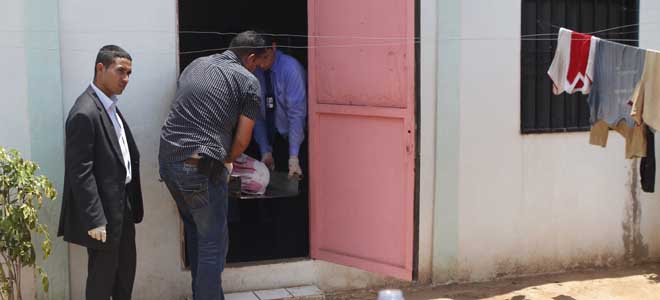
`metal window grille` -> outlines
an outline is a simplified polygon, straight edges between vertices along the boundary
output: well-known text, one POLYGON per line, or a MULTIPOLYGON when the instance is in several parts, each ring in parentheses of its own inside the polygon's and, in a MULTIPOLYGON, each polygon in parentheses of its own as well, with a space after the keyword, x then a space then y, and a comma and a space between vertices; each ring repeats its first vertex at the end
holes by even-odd
MULTIPOLYGON (((546 73, 553 58, 556 47, 556 40, 559 27, 563 27, 580 32, 589 33, 611 28, 639 23, 639 0, 522 0, 521 49, 521 133, 536 133, 586 131, 590 129, 587 96, 578 93, 571 95, 564 93, 558 96, 553 95, 551 80, 546 73), (538 35, 531 37, 525 37, 530 35, 538 35)), ((593 34, 604 39, 622 39, 635 41, 620 41, 627 44, 638 46, 638 25, 593 34)))

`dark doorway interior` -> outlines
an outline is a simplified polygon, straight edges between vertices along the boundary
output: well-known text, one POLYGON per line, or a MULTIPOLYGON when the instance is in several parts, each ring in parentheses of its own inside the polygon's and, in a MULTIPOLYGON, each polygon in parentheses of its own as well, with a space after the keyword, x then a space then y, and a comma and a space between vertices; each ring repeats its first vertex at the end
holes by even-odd
MULTIPOLYGON (((280 50, 295 57, 303 66, 307 66, 307 37, 307 0, 271 1, 263 0, 241 1, 213 1, 209 0, 195 1, 179 0, 179 7, 179 48, 181 52, 226 48, 233 37, 233 33, 249 30, 254 30, 276 34, 274 38, 280 46, 280 50), (213 33, 190 33, 195 32, 215 32, 213 33), (297 48, 289 48, 285 46, 292 46, 297 48)), ((182 70, 195 58, 219 52, 217 51, 210 51, 201 53, 185 54, 180 55, 180 70, 182 70)))
MULTIPOLYGON (((273 1, 256 0, 250 1, 213 1, 209 0, 193 1, 179 0, 179 29, 180 71, 196 58, 221 52, 228 46, 235 33, 247 30, 255 30, 275 34, 273 38, 278 45, 278 49, 295 57, 306 69, 307 63, 307 0, 273 1), (203 52, 187 53, 185 52, 207 50, 203 52)), ((307 145, 305 141, 301 147, 301 164, 305 177, 300 183, 300 196, 292 198, 238 200, 230 201, 230 218, 229 222, 230 242, 227 263, 247 262, 304 257, 309 256, 308 185, 306 150, 307 145)), ((251 153, 258 160, 260 153, 251 153)), ((185 265, 189 265, 184 255, 185 265)))

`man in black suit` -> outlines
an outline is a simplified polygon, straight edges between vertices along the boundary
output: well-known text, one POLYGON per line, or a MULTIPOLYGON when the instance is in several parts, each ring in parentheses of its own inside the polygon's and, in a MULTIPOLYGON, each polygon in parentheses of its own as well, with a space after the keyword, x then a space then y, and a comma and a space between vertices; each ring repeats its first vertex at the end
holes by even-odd
POLYGON ((101 48, 96 58, 94 80, 76 101, 69 113, 66 123, 65 180, 58 236, 63 236, 65 241, 86 247, 88 252, 88 275, 86 285, 86 300, 116 300, 131 299, 136 266, 135 223, 141 222, 143 215, 143 206, 139 173, 139 153, 131 132, 117 105, 117 95, 121 95, 128 83, 132 70, 132 57, 119 46, 109 45, 101 48))

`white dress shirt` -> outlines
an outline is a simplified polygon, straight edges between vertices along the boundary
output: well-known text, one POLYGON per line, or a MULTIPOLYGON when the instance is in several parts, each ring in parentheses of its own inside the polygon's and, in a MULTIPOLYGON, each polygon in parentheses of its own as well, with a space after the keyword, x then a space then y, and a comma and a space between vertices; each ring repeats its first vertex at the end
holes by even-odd
POLYGON ((127 184, 131 182, 132 176, 131 167, 130 152, 128 146, 125 132, 123 124, 117 112, 117 106, 118 98, 115 96, 109 97, 106 95, 91 82, 91 86, 99 98, 112 122, 114 128, 118 139, 124 164, 126 171, 126 178, 125 183, 127 184))

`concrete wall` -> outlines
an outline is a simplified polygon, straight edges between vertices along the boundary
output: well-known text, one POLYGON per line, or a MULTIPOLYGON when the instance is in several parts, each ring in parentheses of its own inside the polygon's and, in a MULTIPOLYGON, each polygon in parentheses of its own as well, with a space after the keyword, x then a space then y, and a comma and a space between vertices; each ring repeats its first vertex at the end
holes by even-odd
MULTIPOLYGON (((35 161, 40 167, 39 174, 49 177, 57 189, 61 191, 63 163, 61 158, 63 154, 62 109, 60 84, 58 24, 57 1, 26 1, 4 0, 0 4, 3 9, 0 15, 0 53, 5 60, 3 75, 0 75, 0 88, 3 92, 0 104, 3 108, 0 113, 3 128, 0 132, 0 146, 18 149, 25 158, 35 161)), ((28 299, 33 298, 38 294, 38 298, 65 299, 69 297, 68 291, 69 283, 66 245, 55 238, 60 205, 59 201, 45 203, 40 212, 40 222, 49 225, 49 231, 53 244, 50 258, 44 262, 41 253, 37 255, 38 262, 48 273, 50 281, 50 288, 47 295, 43 293, 40 285, 35 280, 33 269, 27 268, 22 271, 23 283, 23 295, 28 299)), ((36 239, 35 243, 39 244, 41 239, 36 239)))
MULTIPOLYGON (((660 245, 660 236, 657 229, 660 228, 660 219, 653 212, 660 211, 659 197, 656 195, 642 193, 639 198, 640 206, 638 216, 641 220, 640 225, 643 242, 650 245, 648 256, 650 260, 657 260, 660 256, 660 248, 656 245, 660 245)), ((640 22, 642 25, 640 28, 640 46, 649 49, 660 49, 660 36, 657 34, 660 30, 660 25, 657 20, 660 18, 660 3, 652 0, 641 0, 640 15, 640 22)), ((658 135, 656 135, 656 150, 658 143, 658 135)))
MULTIPOLYGON (((498 277, 550 272, 592 266, 607 266, 625 263, 624 256, 637 261, 657 257, 660 243, 656 236, 660 212, 657 194, 640 193, 636 161, 625 161, 623 139, 613 133, 606 149, 588 145, 588 133, 564 133, 533 135, 520 135, 520 39, 521 1, 449 0, 437 9, 438 83, 436 190, 433 265, 433 277, 436 282, 485 280, 498 277)), ((642 0, 641 32, 642 46, 658 45, 656 30, 644 23, 657 19, 657 3, 642 0)))
MULTIPOLYGON (((520 1, 454 0, 443 1, 421 0, 421 78, 419 280, 425 282, 432 276, 437 283, 455 280, 482 280, 502 276, 555 271, 578 267, 621 263, 627 251, 640 260, 658 257, 660 241, 655 232, 658 225, 658 196, 641 193, 633 182, 636 166, 623 158, 623 140, 614 134, 607 149, 588 146, 586 133, 536 135, 520 135, 520 40, 520 1)), ((60 0, 58 29, 61 61, 61 100, 55 100, 53 118, 61 121, 75 99, 92 79, 93 60, 99 47, 112 42, 126 48, 134 56, 134 75, 119 105, 133 130, 142 154, 142 170, 146 209, 145 222, 138 227, 138 271, 135 290, 135 299, 178 299, 190 293, 188 272, 181 270, 178 216, 169 195, 157 180, 157 150, 159 130, 174 94, 177 74, 176 2, 151 0, 138 2, 122 0, 101 8, 94 2, 79 0, 60 0)), ((17 0, 2 0, 0 15, 0 49, 9 62, 12 72, 1 73, 0 84, 5 94, 0 103, 12 110, 0 110, 0 117, 7 129, 0 131, 0 144, 21 149, 28 157, 34 152, 33 147, 43 141, 45 131, 30 128, 61 127, 61 123, 31 123, 44 113, 39 106, 43 95, 29 93, 28 87, 42 79, 28 75, 36 62, 53 55, 26 51, 26 43, 33 49, 53 46, 38 44, 38 36, 25 34, 25 27, 37 13, 24 14, 24 7, 31 3, 17 0)), ((233 291, 313 284, 329 290, 359 288, 403 284, 394 280, 354 269, 318 261, 305 261, 230 268, 223 274, 226 291, 233 291)), ((86 259, 85 249, 70 246, 71 299, 83 299, 86 259)), ((660 48, 656 25, 649 24, 659 16, 660 4, 642 0, 641 46, 660 48)), ((55 141, 47 145, 62 145, 55 141)))
MULTIPOLYGON (((190 273, 181 270, 179 228, 178 218, 173 202, 161 183, 157 182, 157 150, 160 127, 169 108, 175 89, 177 74, 176 57, 176 1, 165 2, 153 0, 139 2, 125 1, 114 2, 112 7, 131 7, 120 12, 99 9, 98 3, 80 0, 61 0, 60 5, 60 21, 62 48, 62 69, 64 104, 66 112, 92 78, 92 69, 94 57, 98 48, 107 43, 115 43, 127 49, 134 57, 134 72, 128 87, 121 99, 119 106, 124 113, 136 137, 142 156, 142 181, 145 200, 145 222, 137 226, 138 268, 134 295, 136 299, 177 299, 190 294, 190 273)), ((237 291, 314 284, 328 290, 361 288, 374 286, 399 285, 403 283, 381 276, 358 270, 319 261, 308 260, 299 262, 268 264, 246 267, 229 267, 223 275, 223 285, 227 291, 237 291)), ((420 238, 424 246, 420 253, 420 281, 430 281, 431 251, 432 195, 427 192, 434 184, 424 175, 421 202, 423 212, 420 229, 420 238)), ((72 299, 82 299, 84 294, 84 281, 86 277, 86 254, 84 249, 76 246, 70 246, 71 290, 72 299)), ((420 148, 424 157, 421 165, 425 167, 425 174, 433 173, 433 142, 426 142, 420 148)), ((425 95, 422 105, 434 107, 433 95, 425 95)), ((433 128, 433 118, 425 115, 422 119, 433 128)), ((422 135, 429 136, 424 124, 422 135)), ((433 1, 425 1, 425 5, 433 5, 433 1)))
MULTIPOLYGON (((176 45, 176 2, 154 0, 134 2, 125 0, 102 4, 95 1, 73 0, 60 0, 60 23, 62 50, 62 84, 65 112, 69 110, 74 101, 86 88, 93 78, 94 61, 99 48, 107 44, 116 44, 126 49, 133 56, 133 74, 126 90, 120 98, 119 105, 136 139, 141 155, 141 168, 142 184, 145 203, 145 216, 142 224, 137 225, 138 264, 133 299, 180 299, 189 289, 189 274, 181 270, 179 247, 179 224, 175 206, 157 177, 157 149, 160 129, 174 94, 178 75, 176 45)), ((87 257, 85 248, 70 245, 71 299, 84 299, 87 257)))
MULTIPOLYGON (((3 63, 3 67, 12 72, 0 72, 0 90, 4 91, 0 99, 0 107, 12 109, 0 109, 0 119, 2 123, 0 131, 0 147, 19 150, 24 158, 29 158, 31 149, 27 91, 27 73, 24 32, 26 28, 24 10, 24 2, 20 0, 1 0, 0 4, 3 8, 0 12, 0 55, 6 59, 7 64, 3 63)), ((23 269, 22 274, 22 295, 29 297, 35 295, 35 282, 31 269, 23 269)))
POLYGON ((419 226, 418 231, 419 235, 418 248, 418 281, 422 283, 430 282, 432 273, 433 243, 434 205, 435 194, 436 128, 437 90, 437 45, 435 38, 437 31, 437 21, 436 12, 438 7, 442 5, 437 0, 420 0, 419 5, 420 19, 419 36, 421 36, 419 66, 420 79, 419 94, 420 103, 419 112, 419 128, 420 140, 417 146, 420 152, 419 173, 420 180, 419 185, 419 226))
MULTIPOLYGON (((63 185, 64 163, 64 122, 61 83, 58 3, 57 1, 25 0, 26 31, 25 35, 26 41, 27 90, 29 109, 31 152, 30 158, 38 163, 41 169, 41 174, 48 176, 61 195, 63 185)), ((48 226, 50 236, 52 241, 52 254, 44 263, 38 255, 38 262, 43 265, 49 276, 49 290, 46 296, 40 294, 39 299, 65 299, 69 297, 68 246, 57 237, 57 226, 59 219, 61 204, 58 197, 55 202, 46 202, 40 211, 40 221, 48 226)))
POLYGON ((12 72, 0 72, 0 88, 3 92, 0 98, 0 105, 13 109, 0 109, 0 118, 3 128, 0 132, 0 145, 6 148, 16 148, 29 158, 30 150, 29 126, 27 92, 27 69, 25 57, 25 33, 24 0, 1 0, 0 4, 3 8, 0 12, 0 52, 5 60, 4 67, 12 72))

